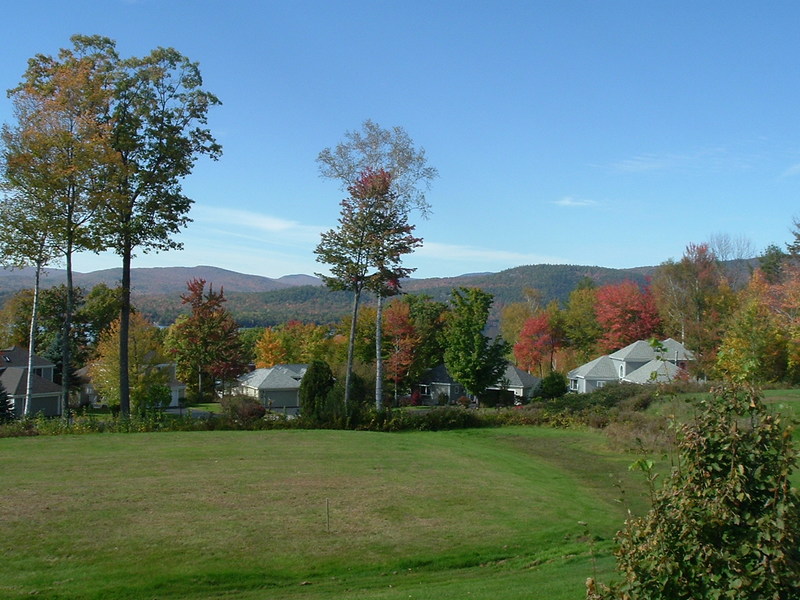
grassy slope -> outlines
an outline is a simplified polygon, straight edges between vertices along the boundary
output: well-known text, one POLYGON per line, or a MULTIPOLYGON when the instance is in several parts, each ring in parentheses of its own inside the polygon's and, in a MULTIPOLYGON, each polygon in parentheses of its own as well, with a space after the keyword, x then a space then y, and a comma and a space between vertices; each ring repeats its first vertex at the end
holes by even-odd
MULTIPOLYGON (((583 581, 594 571, 581 520, 601 538, 599 567, 605 579, 610 568, 608 541, 625 517, 614 484, 621 477, 629 492, 640 484, 626 469, 631 459, 605 451, 600 435, 588 432, 513 428, 497 430, 395 434, 322 431, 226 432, 96 435, 0 440, 0 597, 19 598, 36 593, 43 598, 410 598, 445 600, 449 598, 583 598, 583 581), (326 522, 326 500, 330 505, 330 532, 326 522)), ((643 508, 639 492, 626 494, 638 502, 637 511, 643 508)))

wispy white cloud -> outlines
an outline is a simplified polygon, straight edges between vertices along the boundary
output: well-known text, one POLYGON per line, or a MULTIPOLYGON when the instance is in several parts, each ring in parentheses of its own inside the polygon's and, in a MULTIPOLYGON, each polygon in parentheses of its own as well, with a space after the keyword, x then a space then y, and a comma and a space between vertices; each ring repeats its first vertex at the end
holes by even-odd
POLYGON ((565 207, 580 207, 597 206, 600 204, 596 201, 587 199, 577 199, 570 196, 566 196, 558 200, 553 201, 552 204, 565 207))
POLYGON ((781 177, 792 177, 800 175, 800 162, 791 166, 784 171, 781 175, 781 177))
POLYGON ((214 228, 220 233, 245 239, 264 240, 263 234, 269 234, 271 242, 316 243, 325 227, 305 224, 251 211, 214 207, 197 206, 192 212, 192 218, 197 222, 214 228))
POLYGON ((622 160, 616 163, 612 164, 612 168, 618 171, 630 173, 637 173, 666 170, 675 166, 676 161, 674 156, 659 156, 651 154, 643 154, 622 160))
POLYGON ((685 171, 704 171, 708 172, 739 171, 751 169, 760 159, 759 155, 751 149, 742 151, 732 150, 722 146, 697 149, 683 153, 642 153, 613 163, 609 166, 615 171, 627 173, 641 173, 678 170, 685 171))

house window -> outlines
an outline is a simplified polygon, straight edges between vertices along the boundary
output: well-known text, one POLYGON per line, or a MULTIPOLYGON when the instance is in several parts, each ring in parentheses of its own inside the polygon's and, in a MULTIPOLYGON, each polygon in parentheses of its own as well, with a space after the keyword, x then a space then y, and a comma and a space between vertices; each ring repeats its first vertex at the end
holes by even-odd
POLYGON ((604 386, 606 382, 604 381, 597 381, 596 384, 596 388, 600 388, 604 387, 604 386))
POLYGON ((619 366, 619 376, 620 378, 624 377, 624 364, 619 366))
POLYGON ((570 380, 570 389, 573 390, 577 390, 578 388, 578 383, 577 379, 574 379, 570 380))
POLYGON ((430 396, 430 390, 429 385, 425 384, 421 384, 420 383, 419 388, 420 395, 425 396, 430 396))

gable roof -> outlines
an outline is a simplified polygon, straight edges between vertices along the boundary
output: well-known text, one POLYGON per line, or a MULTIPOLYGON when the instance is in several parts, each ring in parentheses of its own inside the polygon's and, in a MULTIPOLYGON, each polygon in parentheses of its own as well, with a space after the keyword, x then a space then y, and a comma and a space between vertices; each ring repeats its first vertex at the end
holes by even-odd
POLYGON ((421 377, 421 381, 428 383, 444 383, 451 384, 456 383, 443 363, 440 364, 426 371, 421 377))
POLYGON ((508 363, 504 372, 496 384, 500 384, 504 380, 508 382, 509 387, 528 388, 534 388, 538 386, 541 380, 537 377, 532 375, 525 371, 510 363, 508 363))
POLYGON ((618 379, 618 370, 613 360, 609 356, 605 355, 593 360, 573 370, 568 373, 568 378, 573 379, 582 378, 596 380, 614 380, 618 379))
MULTIPOLYGON (((4 368, 0 374, 0 382, 11 397, 24 397, 27 390, 27 368, 4 368)), ((42 377, 34 374, 32 378, 32 395, 47 395, 60 394, 62 390, 60 385, 42 377)))
POLYGON ((654 359, 622 378, 622 381, 632 383, 642 384, 651 383, 664 383, 672 381, 681 374, 683 370, 672 362, 658 359, 654 359))
POLYGON ((656 357, 656 353, 653 347, 647 341, 639 340, 609 355, 610 358, 623 361, 634 361, 639 362, 644 361, 648 361, 656 357))
MULTIPOLYGON (((18 346, 13 346, 5 349, 0 349, 0 369, 5 368, 28 368, 28 350, 18 346)), ((34 368, 49 367, 55 367, 55 363, 34 354, 32 358, 32 364, 34 368)))
POLYGON ((682 343, 671 338, 661 341, 662 346, 665 348, 664 357, 666 360, 675 361, 690 361, 695 360, 694 353, 686 348, 682 343))
POLYGON ((270 368, 263 368, 255 370, 239 377, 239 384, 246 387, 255 388, 261 390, 278 390, 299 389, 300 383, 308 368, 307 364, 290 364, 288 365, 276 365, 270 368))

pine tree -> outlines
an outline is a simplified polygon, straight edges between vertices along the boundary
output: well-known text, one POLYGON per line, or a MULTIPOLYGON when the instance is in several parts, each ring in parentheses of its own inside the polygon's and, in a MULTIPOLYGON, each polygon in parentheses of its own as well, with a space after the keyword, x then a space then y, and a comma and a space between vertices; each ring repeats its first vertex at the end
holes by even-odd
POLYGON ((8 422, 15 419, 14 404, 1 382, 0 384, 0 423, 8 422))

